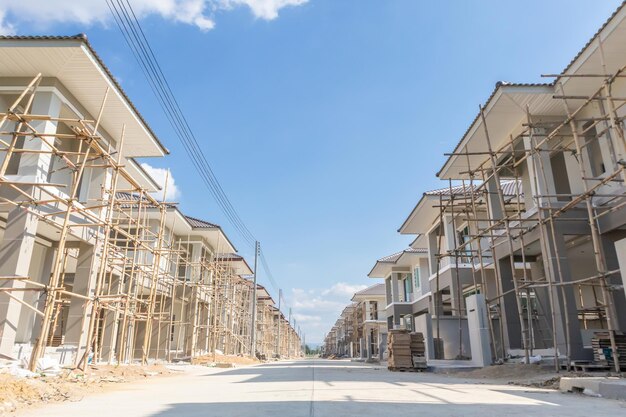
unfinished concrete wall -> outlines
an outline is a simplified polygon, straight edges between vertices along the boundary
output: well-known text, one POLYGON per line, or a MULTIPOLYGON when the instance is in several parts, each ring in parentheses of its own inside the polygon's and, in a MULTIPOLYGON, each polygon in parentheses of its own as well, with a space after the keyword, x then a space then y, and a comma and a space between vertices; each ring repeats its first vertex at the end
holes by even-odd
POLYGON ((443 344, 443 359, 471 359, 471 351, 467 320, 463 318, 461 319, 454 317, 446 317, 442 316, 438 318, 432 317, 432 330, 433 338, 436 339, 438 334, 443 344), (459 333, 459 327, 461 330, 459 333))

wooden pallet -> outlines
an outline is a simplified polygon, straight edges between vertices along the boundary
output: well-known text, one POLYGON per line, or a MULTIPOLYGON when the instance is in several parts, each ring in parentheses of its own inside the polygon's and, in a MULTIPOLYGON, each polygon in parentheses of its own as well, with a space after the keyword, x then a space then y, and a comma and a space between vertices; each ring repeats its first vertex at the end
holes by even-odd
POLYGON ((388 367, 388 371, 389 370, 393 372, 422 372, 426 370, 427 368, 404 367, 388 367))
POLYGON ((613 368, 607 365, 589 364, 572 364, 571 367, 574 371, 585 372, 594 372, 609 371, 613 368))

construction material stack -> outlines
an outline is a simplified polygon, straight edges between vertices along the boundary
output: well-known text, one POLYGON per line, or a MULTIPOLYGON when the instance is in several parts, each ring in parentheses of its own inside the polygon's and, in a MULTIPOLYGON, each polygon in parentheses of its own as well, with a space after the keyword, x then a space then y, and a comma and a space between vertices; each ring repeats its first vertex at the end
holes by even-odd
MULTIPOLYGON (((609 332, 595 332, 591 342, 594 355, 594 362, 600 365, 604 365, 608 368, 614 368, 614 356, 612 352, 610 336, 609 332)), ((620 334, 615 334, 615 340, 617 348, 619 360, 620 369, 626 369, 626 335, 620 334)))
POLYGON ((389 356, 388 361, 388 369, 394 371, 412 371, 425 369, 426 367, 424 339, 422 333, 410 333, 406 330, 392 330, 389 332, 388 347, 389 356))
POLYGON ((411 339, 411 343, 410 345, 413 364, 413 367, 417 369, 426 369, 427 365, 426 363, 424 338, 422 333, 415 332, 410 334, 411 339))

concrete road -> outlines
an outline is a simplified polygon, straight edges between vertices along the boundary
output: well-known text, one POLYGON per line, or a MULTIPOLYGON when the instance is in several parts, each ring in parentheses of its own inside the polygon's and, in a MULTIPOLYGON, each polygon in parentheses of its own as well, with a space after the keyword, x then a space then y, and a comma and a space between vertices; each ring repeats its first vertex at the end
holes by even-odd
POLYGON ((276 363, 222 370, 194 367, 179 376, 152 379, 141 382, 119 385, 115 391, 91 395, 79 402, 49 405, 20 415, 35 417, 101 416, 116 417, 265 417, 342 417, 465 416, 567 416, 571 417, 610 416, 626 416, 626 403, 574 394, 562 394, 554 391, 506 385, 494 385, 426 373, 392 373, 383 368, 342 361, 315 360, 276 363))

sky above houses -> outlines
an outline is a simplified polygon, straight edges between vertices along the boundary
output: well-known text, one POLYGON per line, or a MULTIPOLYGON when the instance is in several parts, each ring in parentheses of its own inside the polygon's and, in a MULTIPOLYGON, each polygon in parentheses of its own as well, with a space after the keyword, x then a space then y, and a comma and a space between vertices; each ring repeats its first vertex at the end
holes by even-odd
MULTIPOLYGON (((367 0, 130 0, 171 87, 223 188, 249 229, 260 241, 272 272, 309 342, 320 342, 354 292, 377 282, 366 276, 376 260, 406 247, 412 238, 395 232, 425 190, 443 187, 434 175, 469 125, 497 81, 546 82, 541 74, 560 72, 618 6, 619 0, 529 0, 506 3, 500 0, 467 1, 367 0)), ((183 148, 166 119, 138 65, 113 20, 105 0, 0 0, 0 34, 85 34, 171 153, 170 157, 140 161, 159 180, 169 167, 176 185, 169 183, 170 197, 179 200, 185 213, 223 225, 242 254, 252 261, 253 252, 236 233, 197 176, 183 148)), ((276 296, 277 292, 261 270, 259 280, 276 296)))

